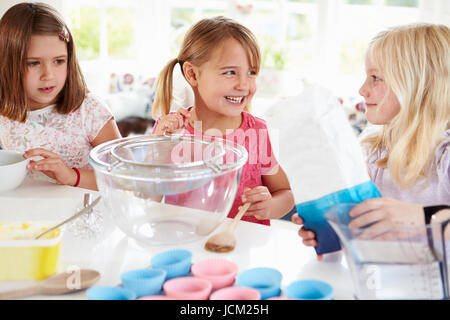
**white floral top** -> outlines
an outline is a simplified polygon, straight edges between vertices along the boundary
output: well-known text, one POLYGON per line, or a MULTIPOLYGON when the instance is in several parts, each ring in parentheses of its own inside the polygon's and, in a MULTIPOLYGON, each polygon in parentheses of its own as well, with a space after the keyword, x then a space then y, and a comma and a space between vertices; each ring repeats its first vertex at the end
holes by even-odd
POLYGON ((26 122, 22 123, 14 121, 0 115, 0 144, 2 148, 22 152, 34 148, 41 147, 60 155, 63 160, 69 167, 90 168, 88 161, 89 152, 93 148, 91 144, 105 124, 113 117, 111 112, 104 102, 92 94, 88 94, 81 106, 75 111, 68 114, 59 114, 55 108, 54 104, 39 110, 29 111, 26 122))

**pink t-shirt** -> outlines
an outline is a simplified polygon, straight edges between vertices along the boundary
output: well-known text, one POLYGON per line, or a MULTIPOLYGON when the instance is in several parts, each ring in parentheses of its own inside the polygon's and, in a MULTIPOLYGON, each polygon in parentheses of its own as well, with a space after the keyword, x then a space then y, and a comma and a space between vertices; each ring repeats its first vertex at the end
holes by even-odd
MULTIPOLYGON (((105 124, 113 117, 105 103, 92 94, 88 94, 80 107, 75 111, 65 114, 61 114, 56 111, 55 105, 51 105, 39 110, 29 111, 25 123, 21 123, 17 121, 13 121, 3 116, 0 116, 0 145, 5 149, 23 152, 30 149, 41 147, 58 154, 69 167, 76 167, 85 169, 90 168, 88 161, 89 153, 93 147, 91 143, 96 137, 105 124)), ((30 175, 36 178, 50 179, 39 172, 34 172, 30 175)))
MULTIPOLYGON (((242 205, 242 197, 244 188, 252 188, 264 185, 262 181, 262 176, 270 173, 278 163, 272 150, 267 127, 265 121, 246 112, 242 112, 242 122, 239 128, 231 133, 224 136, 222 138, 244 146, 248 153, 248 159, 246 163, 243 167, 240 181, 234 202, 227 217, 232 218, 238 213, 238 207, 242 205)), ((259 220, 252 216, 244 216, 242 220, 270 226, 270 220, 259 220)), ((189 134, 200 134, 200 132, 195 132, 192 126, 188 125, 186 129, 189 134)), ((155 129, 159 122, 156 122, 155 129)))

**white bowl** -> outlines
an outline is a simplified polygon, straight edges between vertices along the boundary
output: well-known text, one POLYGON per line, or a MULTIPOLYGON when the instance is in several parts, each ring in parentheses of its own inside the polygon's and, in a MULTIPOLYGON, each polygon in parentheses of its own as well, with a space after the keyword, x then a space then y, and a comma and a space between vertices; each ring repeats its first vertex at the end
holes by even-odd
POLYGON ((26 165, 29 163, 29 159, 23 159, 23 153, 7 150, 0 150, 0 192, 3 192, 15 189, 22 183, 27 173, 26 165))

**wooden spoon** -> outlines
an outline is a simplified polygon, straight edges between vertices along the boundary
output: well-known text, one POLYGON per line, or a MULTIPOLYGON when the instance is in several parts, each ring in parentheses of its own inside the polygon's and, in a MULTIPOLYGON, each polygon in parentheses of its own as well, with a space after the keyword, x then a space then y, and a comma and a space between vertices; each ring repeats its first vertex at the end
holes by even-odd
POLYGON ((0 292, 0 300, 7 299, 12 299, 29 296, 42 294, 45 295, 56 295, 75 292, 90 287, 100 279, 100 273, 95 270, 83 269, 75 272, 79 272, 78 274, 68 272, 55 275, 44 280, 33 286, 5 292, 0 292), (79 281, 75 284, 71 284, 71 278, 74 278, 79 276, 79 281))
POLYGON ((244 214, 250 206, 251 203, 247 203, 240 207, 239 206, 239 211, 231 223, 225 231, 219 233, 214 235, 210 238, 208 240, 205 244, 205 249, 209 251, 223 253, 232 251, 235 247, 236 239, 234 235, 234 231, 238 223, 241 219, 244 214))
POLYGON ((219 224, 219 222, 217 222, 215 218, 205 218, 200 221, 201 222, 197 225, 195 233, 200 236, 205 236, 211 233, 219 224))

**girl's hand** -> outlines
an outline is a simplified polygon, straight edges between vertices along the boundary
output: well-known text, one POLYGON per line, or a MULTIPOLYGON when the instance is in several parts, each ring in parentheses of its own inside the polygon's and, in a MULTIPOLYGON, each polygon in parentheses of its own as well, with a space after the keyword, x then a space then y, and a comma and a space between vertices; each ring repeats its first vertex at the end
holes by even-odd
POLYGON ((62 184, 67 185, 74 185, 76 182, 77 176, 76 172, 65 164, 58 154, 52 152, 42 148, 36 148, 28 150, 23 154, 24 158, 28 158, 36 156, 40 156, 44 158, 44 159, 36 161, 31 160, 27 167, 28 170, 40 171, 49 177, 57 181, 62 184))
POLYGON ((173 133, 177 131, 186 127, 190 120, 191 114, 187 109, 181 108, 175 113, 161 116, 155 129, 154 134, 159 135, 163 135, 166 133, 173 133))
MULTIPOLYGON (((291 216, 291 221, 295 224, 300 225, 302 226, 298 232, 299 236, 302 238, 304 246, 305 245, 314 247, 318 245, 317 241, 315 238, 315 234, 313 231, 307 230, 303 227, 303 219, 297 215, 299 214, 297 213, 296 213, 291 216)), ((323 255, 318 255, 317 258, 320 262, 323 258, 323 255)))
POLYGON ((425 224, 423 206, 419 204, 410 203, 388 198, 373 198, 365 201, 359 204, 352 209, 348 214, 354 219, 349 223, 350 228, 359 228, 369 225, 371 226, 366 229, 387 228, 401 226, 417 226, 425 224))
POLYGON ((242 197, 242 202, 244 203, 248 202, 252 203, 251 205, 245 214, 247 216, 255 216, 256 219, 261 220, 270 219, 272 194, 271 194, 267 187, 263 186, 259 186, 252 189, 248 188, 244 188, 244 193, 242 197))
POLYGON ((349 214, 353 219, 349 224, 349 228, 364 228, 364 231, 358 236, 362 239, 373 238, 383 239, 387 240, 400 238, 409 235, 401 227, 417 226, 421 226, 425 224, 423 205, 404 202, 398 200, 387 198, 373 198, 365 201, 359 204, 352 209, 349 214), (400 227, 398 230, 394 228, 400 227))

